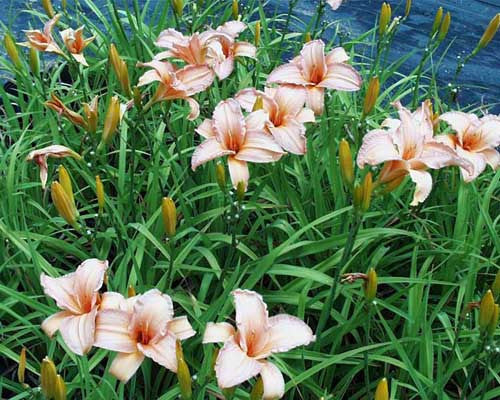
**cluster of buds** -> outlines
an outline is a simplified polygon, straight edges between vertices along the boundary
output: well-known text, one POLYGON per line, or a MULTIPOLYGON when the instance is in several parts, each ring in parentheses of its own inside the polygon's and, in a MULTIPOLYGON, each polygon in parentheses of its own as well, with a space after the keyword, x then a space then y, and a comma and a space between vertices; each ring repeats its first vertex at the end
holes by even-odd
POLYGON ((40 378, 40 382, 41 390, 46 400, 65 400, 67 396, 66 391, 66 386, 64 381, 61 375, 57 374, 56 367, 54 363, 49 357, 45 357, 42 361, 41 366, 40 378))
POLYGON ((363 287, 365 299, 368 301, 372 301, 376 298, 378 283, 378 277, 376 272, 374 268, 370 268, 367 273, 348 273, 343 275, 341 283, 348 283, 350 284, 355 282, 358 280, 363 280, 363 287))
POLYGON ((479 308, 479 329, 481 334, 486 334, 487 336, 492 337, 498 324, 500 308, 498 304, 496 304, 492 291, 488 290, 481 300, 479 308))
POLYGON ((119 82, 123 92, 129 99, 132 95, 130 84, 129 76, 127 66, 120 56, 114 44, 111 44, 109 54, 109 60, 111 64, 119 82))
POLYGON ((430 36, 433 37, 437 34, 438 41, 440 42, 444 40, 448 33, 451 22, 451 15, 449 11, 445 15, 442 7, 440 7, 436 13, 431 30, 430 36))

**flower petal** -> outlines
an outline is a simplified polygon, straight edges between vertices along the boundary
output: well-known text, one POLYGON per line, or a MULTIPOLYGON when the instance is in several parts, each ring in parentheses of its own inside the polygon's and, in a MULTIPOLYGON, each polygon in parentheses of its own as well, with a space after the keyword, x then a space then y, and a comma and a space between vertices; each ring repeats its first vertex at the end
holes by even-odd
POLYGON ((278 106, 280 115, 283 116, 295 116, 299 114, 303 109, 306 101, 307 95, 306 89, 303 87, 287 85, 281 85, 277 90, 274 96, 274 99, 278 106))
POLYGON ((213 66, 213 69, 219 80, 223 80, 230 76, 234 69, 234 58, 233 56, 229 56, 221 61, 216 61, 213 66))
POLYGON ((273 70, 269 75, 266 82, 268 84, 274 83, 281 84, 309 85, 311 84, 303 75, 301 70, 297 65, 292 63, 288 63, 280 66, 273 70))
POLYGON ((162 31, 159 35, 157 40, 155 44, 159 47, 170 49, 175 45, 187 45, 189 39, 181 33, 174 29, 170 28, 169 29, 162 31))
POLYGON ((234 156, 237 160, 258 163, 266 163, 276 161, 280 159, 284 153, 279 145, 271 135, 263 132, 253 131, 247 133, 244 144, 243 145, 235 156, 234 156))
POLYGON ((474 149, 476 151, 481 151, 490 148, 495 148, 500 146, 500 117, 493 118, 495 117, 483 117, 479 125, 476 130, 480 136, 480 139, 474 149))
POLYGON ((133 353, 118 353, 114 359, 109 370, 110 373, 122 382, 125 383, 134 375, 144 360, 144 356, 141 352, 137 351, 133 353))
POLYGON ((415 206, 424 201, 429 195, 432 189, 432 177, 430 173, 426 171, 410 169, 409 174, 411 179, 416 185, 413 199, 410 205, 415 206))
POLYGON ((97 293, 102 286, 105 274, 108 267, 108 262, 95 259, 88 259, 81 263, 76 270, 74 283, 75 293, 82 305, 91 301, 90 307, 94 307, 96 301, 97 293))
POLYGON ((472 124, 478 121, 477 117, 474 115, 456 111, 448 112, 441 115, 439 119, 448 123, 457 134, 461 138, 463 134, 468 128, 472 124))
POLYGON ((324 79, 316 86, 343 91, 356 91, 360 89, 362 84, 362 79, 358 72, 350 65, 339 63, 333 63, 328 65, 324 79))
POLYGON ((238 21, 229 21, 222 25, 217 28, 217 31, 220 32, 224 33, 228 35, 233 38, 237 37, 240 33, 246 29, 246 25, 244 22, 238 21))
POLYGON ((185 98, 185 99, 188 103, 190 107, 190 112, 188 115, 187 119, 191 121, 195 120, 199 115, 200 114, 200 110, 199 103, 194 99, 190 97, 185 98))
POLYGON ((191 160, 191 166, 194 171, 198 166, 216 158, 225 156, 235 154, 235 152, 230 150, 224 149, 219 142, 219 141, 214 138, 209 138, 199 145, 198 145, 193 153, 191 160))
POLYGON ((324 50, 325 46, 323 40, 312 40, 304 45, 300 53, 301 55, 300 63, 302 68, 302 72, 306 80, 315 83, 322 81, 327 73, 327 65, 324 50))
POLYGON ((485 157, 486 161, 493 169, 493 170, 497 170, 500 166, 500 154, 497 150, 493 149, 486 149, 481 152, 484 157, 485 157))
POLYGON ((167 331, 171 332, 175 335, 177 339, 184 340, 191 337, 197 333, 193 330, 192 326, 186 316, 180 316, 173 319, 167 323, 167 331))
POLYGON ((203 338, 203 343, 210 343, 225 342, 235 335, 236 332, 234 328, 231 324, 224 322, 216 323, 208 322, 206 326, 203 338))
POLYGON ((127 302, 123 295, 119 293, 115 292, 104 292, 101 297, 101 301, 99 307, 100 311, 107 310, 112 310, 127 311, 127 302))
POLYGON ((214 128, 218 139, 224 146, 227 149, 236 150, 243 143, 245 135, 245 120, 238 102, 232 98, 219 103, 215 108, 213 115, 214 128))
POLYGON ((439 169, 448 166, 456 165, 466 169, 472 173, 473 167, 469 161, 463 157, 460 157, 456 151, 444 144, 436 142, 427 142, 424 146, 421 154, 416 159, 411 161, 411 164, 415 162, 424 164, 428 167, 434 169, 439 169))
POLYGON ((41 328, 44 332, 50 339, 59 329, 61 324, 64 319, 72 316, 73 314, 67 311, 60 311, 50 316, 43 321, 41 325, 41 328))
POLYGON ((271 114, 277 110, 277 106, 273 98, 265 93, 254 88, 248 88, 239 91, 236 95, 235 98, 243 109, 248 112, 252 112, 256 101, 258 96, 262 97, 263 103, 263 109, 271 114))
POLYGON ((207 88, 213 83, 214 77, 214 73, 211 68, 205 65, 189 65, 177 71, 176 74, 177 79, 185 86, 184 90, 185 90, 188 96, 198 93, 205 90, 207 88))
POLYGON ((326 62, 327 64, 336 63, 344 63, 348 61, 350 57, 348 55, 344 49, 345 48, 339 47, 337 47, 333 49, 326 55, 326 62))
POLYGON ((360 168, 364 168, 365 164, 372 165, 376 165, 388 161, 401 159, 399 154, 393 143, 391 136, 387 130, 377 129, 369 132, 364 136, 361 148, 359 150, 357 158, 357 163, 360 168))
POLYGON ((219 387, 223 389, 235 386, 259 374, 262 368, 262 363, 247 356, 245 352, 237 345, 234 339, 230 339, 225 343, 223 347, 219 352, 215 367, 215 371, 219 387))
POLYGON ((457 147, 457 154, 464 159, 468 161, 472 168, 466 168, 462 167, 460 168, 462 176, 465 182, 470 182, 477 178, 485 169, 487 164, 483 153, 479 153, 471 152, 464 150, 460 147, 457 147))
POLYGON ((146 327, 150 338, 154 338, 165 335, 167 324, 173 317, 173 304, 171 298, 167 295, 162 293, 156 289, 151 289, 138 297, 133 308, 133 312, 129 326, 131 331, 137 331, 146 327))
POLYGON ((256 48, 253 44, 246 42, 236 42, 233 47, 233 53, 235 57, 246 57, 255 58, 257 49, 256 48))
POLYGON ((296 118, 298 122, 303 123, 312 122, 316 122, 315 117, 313 110, 312 110, 308 108, 304 108, 297 116, 296 118))
POLYGON ((107 309, 109 310, 101 310, 98 314, 96 319, 95 342, 95 346, 109 350, 126 353, 132 353, 137 351, 136 341, 130 336, 130 328, 129 330, 130 316, 126 311, 114 310, 107 309))
POLYGON ((307 106, 314 111, 315 115, 322 115, 324 108, 324 88, 315 86, 313 87, 307 87, 307 97, 306 102, 307 106))
POLYGON ((269 122, 269 115, 266 111, 262 110, 258 110, 248 114, 245 120, 245 124, 247 135, 251 132, 259 131, 260 132, 264 131, 266 126, 269 122))
POLYGON ((205 119, 198 127, 195 131, 201 136, 205 138, 211 138, 215 137, 215 132, 213 128, 213 123, 211 119, 205 119))
POLYGON ((50 277, 42 273, 40 277, 40 283, 43 288, 45 294, 55 300, 58 307, 64 310, 70 311, 74 314, 78 314, 81 312, 80 305, 77 300, 74 288, 75 274, 74 272, 57 278, 50 277))
POLYGON ((75 354, 82 355, 88 352, 94 344, 95 327, 97 311, 96 307, 88 313, 80 315, 69 316, 62 321, 59 327, 59 330, 63 339, 66 344, 75 354))
POLYGON ((228 159, 228 166, 231 179, 233 187, 237 188, 239 182, 243 182, 245 190, 246 191, 248 185, 249 175, 248 165, 245 161, 241 161, 234 158, 234 156, 230 156, 228 159))
POLYGON ((293 154, 302 155, 306 153, 306 147, 305 126, 297 121, 298 120, 289 117, 285 123, 278 127, 270 127, 269 129, 276 142, 285 150, 293 154))
POLYGON ((176 343, 176 337, 173 333, 169 332, 167 334, 154 340, 150 341, 147 345, 138 343, 137 347, 143 354, 173 372, 177 372, 176 343))
POLYGON ((261 366, 260 376, 262 377, 264 393, 263 391, 263 400, 269 400, 279 399, 284 396, 285 390, 285 385, 284 378, 280 370, 273 363, 267 361, 261 362, 261 366))

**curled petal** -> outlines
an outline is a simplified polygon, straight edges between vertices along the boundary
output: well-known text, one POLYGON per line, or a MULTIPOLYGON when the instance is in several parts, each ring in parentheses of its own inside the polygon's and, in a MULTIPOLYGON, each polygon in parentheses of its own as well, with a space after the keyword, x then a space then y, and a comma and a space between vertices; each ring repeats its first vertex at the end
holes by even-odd
POLYGON ((146 356, 173 372, 177 372, 176 343, 176 338, 174 334, 169 332, 164 336, 152 341, 148 345, 138 343, 138 349, 146 356))
POLYGON ((229 388, 237 385, 259 374, 262 368, 262 364, 256 360, 247 356, 247 355, 236 343, 233 338, 225 342, 224 346, 219 352, 215 367, 216 377, 220 388, 229 388))
POLYGON ((196 128, 196 132, 201 136, 205 138, 211 138, 215 137, 215 132, 213 128, 213 124, 212 120, 208 119, 206 119, 196 128))
POLYGON ((123 295, 119 293, 115 292, 106 292, 102 294, 101 299, 100 306, 100 310, 112 310, 127 311, 127 302, 123 295))
POLYGON ((324 88, 319 87, 307 87, 307 96, 306 103, 309 108, 313 110, 315 115, 322 115, 324 108, 324 88))
MULTIPOLYGON (((74 285, 75 292, 79 299, 87 299, 85 300, 91 299, 91 307, 95 306, 96 294, 102 286, 105 273, 108 267, 108 262, 95 259, 87 259, 76 269, 74 285)), ((83 300, 79 301, 83 304, 83 300)))
POLYGON ((493 149, 486 149, 481 152, 484 157, 485 157, 486 161, 491 167, 493 170, 497 170, 500 166, 500 154, 497 150, 493 149))
POLYGON ((212 343, 225 342, 234 336, 236 332, 234 328, 231 324, 225 322, 217 323, 208 322, 204 334, 203 339, 203 343, 212 343))
MULTIPOLYGON (((269 122, 269 116, 267 112, 263 110, 258 110, 250 113, 245 119, 245 124, 247 135, 251 132, 259 131, 260 132, 264 131, 266 126, 269 122)), ((244 139, 248 140, 247 138, 244 139)))
POLYGON ((481 151, 490 148, 495 148, 500 146, 500 117, 493 118, 483 117, 480 124, 477 128, 477 131, 480 136, 480 138, 477 144, 474 148, 475 151, 481 151))
POLYGON ((248 166, 246 162, 235 159, 233 155, 228 158, 228 166, 231 179, 233 187, 237 188, 239 182, 244 182, 245 191, 248 185, 249 173, 248 166))
POLYGON ((345 50, 341 47, 339 47, 332 49, 326 56, 326 60, 327 64, 336 63, 344 63, 348 61, 350 57, 348 55, 345 50))
POLYGON ((86 354, 94 344, 95 326, 97 312, 97 308, 95 308, 86 314, 70 316, 62 320, 59 329, 62 337, 67 346, 76 354, 81 355, 86 354))
POLYGON ((130 324, 130 331, 138 331, 146 327, 150 338, 155 338, 164 335, 166 332, 167 322, 173 318, 173 304, 171 298, 167 295, 162 293, 156 289, 152 289, 138 297, 133 308, 133 312, 130 324))
POLYGON ((99 312, 96 319, 95 340, 95 346, 109 350, 126 353, 132 353, 137 350, 136 341, 131 337, 129 328, 130 318, 129 314, 125 311, 113 310, 107 309, 99 312))
POLYGON ((229 56, 221 61, 215 62, 214 66, 213 64, 213 69, 219 80, 223 80, 227 78, 233 72, 234 68, 234 58, 233 56, 229 56))
POLYGON ((282 84, 308 85, 312 85, 304 76, 300 68, 296 64, 292 63, 288 63, 278 67, 271 72, 267 80, 267 84, 275 83, 282 84))
POLYGON ((175 335, 177 339, 184 340, 191 337, 197 333, 193 329, 186 316, 182 316, 174 318, 167 323, 167 331, 171 332, 175 335))
POLYGON ((415 206, 424 201, 429 195, 432 189, 432 177, 429 172, 421 170, 416 170, 410 169, 409 174, 411 179, 416 185, 413 199, 410 205, 415 206))
POLYGON ((343 91, 356 91, 360 89, 362 84, 362 79, 358 72, 350 65, 338 63, 339 64, 334 63, 328 65, 327 73, 325 74, 324 79, 317 85, 321 87, 343 91))
POLYGON ((357 159, 357 163, 360 168, 363 168, 366 164, 371 165, 376 165, 388 161, 402 159, 395 147, 389 132, 385 130, 377 129, 378 130, 373 130, 366 134, 363 139, 362 145, 358 153, 357 159))
POLYGON ((62 311, 56 313, 52 315, 47 318, 42 322, 41 327, 45 334, 51 338, 58 331, 63 320, 73 315, 70 311, 62 311))
POLYGON ((188 115, 187 119, 191 121, 195 120, 199 115, 200 114, 200 110, 199 103, 194 99, 190 97, 186 97, 185 99, 188 103, 190 107, 190 112, 188 115))
POLYGON ((273 363, 266 361, 261 362, 262 368, 261 366, 260 376, 262 377, 264 393, 263 391, 263 400, 279 399, 284 396, 285 390, 285 384, 283 376, 280 370, 273 363))
POLYGON ((162 31, 159 36, 155 44, 159 47, 170 49, 175 45, 187 45, 188 39, 181 33, 174 29, 170 28, 169 29, 162 31))
POLYGON ((448 146, 441 143, 433 142, 429 142, 424 145, 421 155, 412 161, 420 162, 433 169, 439 169, 448 166, 456 165, 469 170, 472 171, 473 167, 464 157, 460 157, 453 149, 448 146))
POLYGON ((235 38, 243 31, 246 29, 246 24, 240 21, 229 21, 222 25, 217 28, 217 31, 220 32, 224 33, 228 35, 234 39, 235 38))
POLYGON ((209 138, 202 143, 196 147, 191 159, 191 166, 194 171, 198 166, 199 166, 211 160, 228 155, 236 154, 234 151, 223 148, 217 139, 213 138, 209 138))
POLYGON ((234 45, 233 49, 233 53, 235 57, 244 57, 255 58, 256 56, 256 48, 254 45, 247 42, 236 42, 234 45))
POLYGON ((248 88, 240 91, 236 94, 235 98, 243 109, 248 112, 252 112, 256 101, 258 96, 262 97, 263 103, 263 109, 270 114, 274 114, 277 110, 277 105, 272 96, 269 96, 268 94, 258 90, 254 88, 248 88))
POLYGON ((486 168, 486 160, 483 154, 481 153, 470 152, 458 147, 457 152, 459 156, 468 161, 469 165, 471 165, 471 168, 466 168, 462 167, 460 168, 462 176, 465 182, 470 182, 477 178, 486 168))
POLYGON ((279 145, 270 134, 262 132, 252 131, 247 133, 244 144, 243 145, 235 156, 234 156, 237 160, 258 163, 266 163, 279 160, 284 153, 279 145))
POLYGON ((40 277, 40 282, 45 294, 55 300, 58 307, 64 310, 67 310, 74 314, 78 314, 82 311, 80 305, 77 300, 74 290, 75 273, 71 273, 58 278, 53 278, 42 273, 40 277))
POLYGON ((142 363, 144 359, 144 355, 139 351, 132 353, 120 353, 116 356, 111 365, 109 372, 118 379, 122 382, 125 383, 134 375, 142 363))
POLYGON ((460 138, 470 125, 475 123, 478 120, 476 116, 472 114, 462 113, 464 112, 453 111, 455 112, 448 112, 441 115, 439 119, 448 123, 457 134, 460 138))
POLYGON ((309 122, 315 122, 315 116, 313 110, 312 110, 308 108, 304 108, 296 117, 297 121, 303 124, 309 122))
POLYGON ((276 142, 285 150, 293 154, 302 155, 306 153, 306 147, 305 126, 294 119, 288 119, 285 123, 278 127, 270 127, 269 129, 276 142))
POLYGON ((321 40, 314 40, 305 44, 302 49, 300 63, 304 77, 309 81, 315 83, 322 81, 327 73, 327 66, 324 51, 324 42, 321 40))

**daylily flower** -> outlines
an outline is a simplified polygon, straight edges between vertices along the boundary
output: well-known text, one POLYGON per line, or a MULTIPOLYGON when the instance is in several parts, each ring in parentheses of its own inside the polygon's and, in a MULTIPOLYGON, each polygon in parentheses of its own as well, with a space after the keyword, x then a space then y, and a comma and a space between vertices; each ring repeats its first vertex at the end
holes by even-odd
POLYGON ((260 96, 263 101, 263 109, 269 114, 269 120, 267 124, 267 129, 283 149, 294 154, 305 154, 306 150, 306 129, 303 123, 310 122, 315 122, 314 112, 308 108, 303 107, 306 101, 306 89, 302 87, 289 85, 283 85, 276 88, 265 88, 264 92, 251 88, 241 90, 235 97, 245 111, 252 112, 256 99, 260 96))
POLYGON ((263 399, 273 399, 280 398, 284 395, 285 385, 283 376, 279 369, 272 363, 266 360, 271 354, 285 352, 298 346, 307 345, 316 339, 309 326, 299 319, 291 315, 281 314, 272 317, 268 316, 267 306, 260 295, 252 291, 238 289, 232 292, 234 300, 236 316, 236 329, 230 324, 225 322, 217 323, 208 323, 203 338, 203 343, 210 343, 223 342, 224 344, 217 357, 215 368, 216 375, 219 387, 223 389, 235 386, 259 374, 263 381, 264 392, 263 399))
POLYGON ((79 114, 71 110, 53 93, 51 93, 51 100, 45 101, 45 106, 46 106, 56 112, 59 116, 63 115, 68 119, 74 124, 86 128, 86 122, 84 118, 79 114))
POLYGON ((80 264, 76 271, 58 278, 52 278, 42 273, 40 281, 46 295, 54 299, 61 311, 45 319, 40 327, 50 338, 59 330, 65 343, 75 354, 82 355, 87 353, 94 344, 95 324, 100 298, 98 292, 102 285, 105 273, 108 267, 108 262, 95 259, 89 259, 80 264))
POLYGON ((87 39, 83 39, 83 31, 84 27, 79 27, 76 31, 70 28, 60 32, 60 34, 64 42, 67 49, 77 62, 78 62, 85 66, 89 66, 83 54, 83 50, 95 39, 95 35, 87 39))
POLYGON ((428 102, 424 102, 420 108, 413 114, 398 101, 393 104, 398 110, 400 119, 386 119, 381 126, 388 129, 374 129, 364 136, 362 145, 358 153, 357 161, 358 167, 363 168, 366 164, 375 165, 386 162, 380 174, 379 181, 384 184, 400 178, 404 175, 408 174, 417 187, 411 205, 416 205, 424 201, 428 196, 432 188, 432 177, 426 168, 437 169, 452 165, 457 165, 468 170, 472 168, 471 164, 448 146, 437 142, 433 136, 432 113, 428 102))
POLYGON ((340 6, 342 4, 343 0, 327 0, 327 2, 331 7, 333 10, 337 10, 340 6))
POLYGON ((125 383, 135 374, 145 357, 149 357, 157 363, 174 372, 178 371, 175 347, 176 339, 183 340, 193 336, 195 332, 185 316, 173 318, 173 304, 171 298, 156 289, 152 289, 143 294, 126 299, 118 293, 110 292, 104 294, 96 322, 95 346, 118 352, 110 367, 110 373, 125 383))
POLYGON ((60 17, 60 14, 57 14, 44 25, 43 32, 39 30, 28 30, 24 31, 27 37, 28 41, 19 44, 27 47, 31 47, 37 50, 44 52, 52 52, 56 53, 60 55, 64 55, 63 51, 60 48, 54 40, 52 33, 52 29, 57 23, 60 17))
POLYGON ((349 57, 343 48, 337 47, 325 55, 324 50, 325 44, 320 40, 316 40, 306 43, 301 51, 300 55, 288 63, 279 67, 272 71, 267 80, 267 83, 289 84, 305 86, 307 90, 307 106, 314 110, 315 114, 319 115, 323 113, 324 105, 324 92, 325 88, 343 91, 356 91, 360 89, 362 83, 362 79, 358 72, 351 66, 346 63, 349 57))
POLYGON ((235 40, 239 33, 246 29, 246 24, 239 21, 230 21, 214 30, 208 30, 200 33, 196 33, 191 36, 185 36, 181 33, 173 29, 167 29, 160 34, 156 42, 157 46, 168 49, 154 56, 156 60, 161 60, 167 58, 173 58, 182 60, 191 65, 207 65, 211 67, 220 80, 227 78, 232 72, 234 68, 234 57, 255 57, 256 51, 255 46, 247 42, 236 42, 235 40))
POLYGON ((500 144, 500 116, 487 115, 479 119, 476 115, 459 112, 448 112, 440 116, 440 119, 448 123, 456 133, 456 135, 439 135, 435 138, 440 142, 448 145, 454 149, 460 157, 462 157, 472 163, 473 167, 471 172, 464 168, 461 168, 462 177, 466 182, 470 182, 482 173, 488 164, 495 170, 499 168, 500 164, 500 154, 496 149, 500 144))
POLYGON ((72 157, 78 160, 82 158, 80 155, 67 147, 60 145, 53 145, 36 150, 32 151, 28 154, 26 161, 34 161, 40 168, 40 178, 42 185, 42 189, 45 189, 46 184, 47 180, 48 172, 47 158, 50 157, 59 158, 68 157, 72 157))
MULTIPOLYGON (((187 101, 191 109, 188 119, 193 120, 197 118, 199 114, 199 103, 190 96, 205 90, 213 81, 213 74, 208 66, 200 65, 189 65, 181 69, 177 69, 170 62, 154 60, 147 63, 139 63, 138 66, 153 68, 142 75, 139 79, 138 86, 143 86, 155 82, 159 82, 158 89, 148 105, 164 100, 183 99, 187 101)), ((145 108, 149 108, 147 104, 145 108)))
POLYGON ((246 190, 249 178, 248 162, 264 163, 276 161, 285 153, 272 136, 265 132, 265 125, 268 118, 267 113, 262 110, 251 113, 245 118, 238 102, 232 98, 218 104, 214 111, 212 120, 205 119, 195 131, 207 140, 197 146, 193 154, 191 162, 193 171, 200 165, 218 157, 229 156, 228 164, 233 186, 237 188, 238 182, 243 182, 246 190))

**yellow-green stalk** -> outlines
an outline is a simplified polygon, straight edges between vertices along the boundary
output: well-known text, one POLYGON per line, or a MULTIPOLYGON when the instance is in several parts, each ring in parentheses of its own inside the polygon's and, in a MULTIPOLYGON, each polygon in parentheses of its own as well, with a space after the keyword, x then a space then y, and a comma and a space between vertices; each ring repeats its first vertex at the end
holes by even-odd
POLYGON ((305 34, 304 41, 306 43, 310 42, 312 39, 311 33, 310 32, 306 32, 305 34))
POLYGON ((371 172, 368 172, 365 176, 363 183, 363 198, 361 206, 363 212, 365 212, 369 209, 371 201, 371 198, 373 190, 373 183, 372 176, 371 172))
POLYGON ((354 167, 353 162, 352 155, 349 143, 345 139, 341 139, 339 146, 339 159, 341 174, 343 180, 346 186, 351 187, 354 181, 354 167))
POLYGON ((376 297, 377 291, 378 281, 378 277, 376 271, 372 268, 370 268, 367 274, 367 278, 364 283, 363 289, 364 289, 365 298, 367 301, 371 301, 376 297))
POLYGON ((492 291, 488 290, 486 294, 483 297, 480 303, 479 314, 479 326, 480 332, 484 332, 488 327, 491 321, 493 315, 495 311, 495 303, 492 291))
POLYGON ((181 395, 182 400, 192 400, 192 381, 189 369, 187 364, 184 359, 183 352, 180 340, 176 340, 177 374, 181 395))
POLYGON ((56 378, 56 382, 54 394, 54 400, 66 400, 67 396, 67 392, 66 385, 62 377, 58 374, 56 378))
POLYGON ((381 10, 379 24, 379 33, 381 37, 386 31, 388 25, 391 19, 392 11, 390 4, 384 2, 381 7, 381 10))
POLYGON ((173 200, 169 197, 164 197, 162 201, 162 217, 165 231, 166 235, 170 238, 174 237, 176 233, 177 217, 177 213, 175 204, 173 200))
POLYGON ((58 182, 54 181, 51 186, 51 196, 55 207, 59 214, 65 221, 76 229, 79 228, 76 221, 77 215, 73 206, 62 185, 58 182))
POLYGON ((450 12, 447 12, 440 27, 438 38, 439 42, 440 41, 444 40, 448 33, 451 22, 451 16, 450 12))
POLYGON ((404 16, 407 17, 409 16, 411 9, 412 4, 412 0, 406 0, 405 11, 405 12, 404 16))
POLYGON ((389 400, 389 392, 388 383, 386 378, 383 378, 378 384, 376 390, 374 399, 377 400, 389 400))
POLYGON ((238 0, 233 0, 232 5, 232 15, 234 20, 238 20, 239 14, 239 5, 238 0))
POLYGON ((365 96, 363 110, 363 115, 367 115, 371 113, 371 112, 375 106, 378 96, 379 96, 380 86, 379 77, 375 76, 370 79, 367 91, 365 96))
POLYGON ((243 201, 246 190, 246 186, 245 182, 241 181, 237 183, 236 192, 237 198, 239 202, 243 201))
POLYGON ((500 27, 500 12, 493 17, 480 40, 477 46, 477 51, 481 50, 482 49, 488 45, 495 36, 500 27))
POLYGON ((65 167, 61 165, 58 170, 58 174, 59 182, 63 188, 71 204, 74 213, 77 214, 77 211, 75 203, 72 185, 71 179, 69 174, 65 167))
POLYGON ((7 53, 9 57, 17 69, 21 69, 22 68, 22 64, 17 47, 17 46, 14 40, 10 34, 6 33, 4 37, 4 46, 7 53))
POLYGON ((431 30, 431 36, 433 36, 438 30, 441 24, 441 22, 443 15, 443 8, 441 7, 440 6, 438 10, 436 13, 435 17, 431 30))
POLYGON ((20 354, 19 359, 18 369, 17 372, 18 382, 22 384, 25 382, 25 378, 26 360, 26 349, 27 348, 23 347, 20 354))
POLYGON ((53 18, 55 14, 55 12, 53 8, 51 0, 42 0, 42 5, 46 13, 49 18, 53 18))
POLYGON ((261 33, 261 23, 260 21, 256 21, 255 28, 254 39, 254 43, 256 47, 258 47, 260 43, 261 33))
POLYGON ((96 182, 96 195, 98 203, 98 212, 101 216, 102 214, 104 209, 105 203, 105 193, 103 184, 99 175, 95 176, 96 182))

